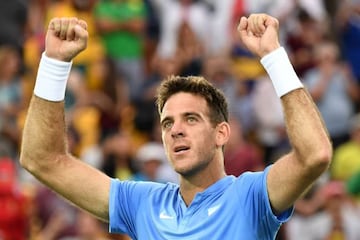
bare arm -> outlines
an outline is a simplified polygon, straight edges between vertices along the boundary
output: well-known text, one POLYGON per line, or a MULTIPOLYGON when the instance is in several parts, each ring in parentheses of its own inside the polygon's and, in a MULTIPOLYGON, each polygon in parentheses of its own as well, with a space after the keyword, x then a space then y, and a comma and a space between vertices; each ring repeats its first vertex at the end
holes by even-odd
MULTIPOLYGON (((103 220, 108 220, 108 203, 110 183, 110 178, 99 171, 87 165, 70 155, 67 150, 65 117, 64 112, 64 101, 51 101, 45 100, 34 95, 32 98, 24 126, 20 158, 21 165, 41 181, 55 191, 78 206, 92 213, 103 220)), ((46 46, 46 56, 62 61, 69 61, 85 48, 87 37, 86 24, 75 19, 64 18, 62 19, 56 19, 51 21, 47 35, 46 46)))
MULTIPOLYGON (((331 144, 326 130, 320 115, 313 101, 308 93, 305 89, 301 88, 289 92, 281 97, 285 118, 288 136, 292 146, 292 151, 277 161, 270 169, 267 180, 267 185, 270 202, 275 212, 282 212, 291 206, 311 185, 327 168, 330 162, 332 151, 331 144)), ((241 39, 248 48, 252 52, 260 57, 263 57, 273 51, 280 47, 278 39, 278 21, 270 16, 263 14, 251 15, 248 19, 242 17, 239 27, 239 31, 241 39)))
POLYGON ((315 106, 308 93, 303 89, 299 89, 291 92, 281 98, 284 110, 288 136, 292 146, 292 152, 278 160, 271 169, 268 176, 268 192, 271 203, 274 210, 280 212, 290 207, 311 185, 328 167, 331 157, 332 150, 328 135, 321 118, 315 106))

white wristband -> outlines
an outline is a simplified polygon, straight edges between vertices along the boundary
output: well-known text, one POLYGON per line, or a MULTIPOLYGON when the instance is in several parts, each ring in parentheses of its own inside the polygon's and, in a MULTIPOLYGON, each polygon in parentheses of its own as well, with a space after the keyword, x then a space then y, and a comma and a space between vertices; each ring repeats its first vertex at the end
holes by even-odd
POLYGON ((67 62, 61 61, 47 57, 43 52, 40 62, 37 74, 34 90, 34 94, 39 97, 51 101, 60 101, 64 100, 67 81, 71 70, 72 62, 67 62))
POLYGON ((281 97, 286 94, 294 90, 299 88, 303 88, 303 84, 300 81, 292 65, 284 48, 282 47, 277 49, 266 55, 261 59, 261 63, 267 72, 269 76, 272 81, 273 85, 278 96, 281 97))

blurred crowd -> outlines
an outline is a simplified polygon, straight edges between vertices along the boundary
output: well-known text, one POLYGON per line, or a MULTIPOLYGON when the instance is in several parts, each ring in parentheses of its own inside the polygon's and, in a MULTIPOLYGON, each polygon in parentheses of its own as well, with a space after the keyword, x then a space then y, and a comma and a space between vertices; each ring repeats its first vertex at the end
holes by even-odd
POLYGON ((65 104, 69 149, 75 156, 111 176, 122 180, 178 182, 177 175, 168 164, 161 141, 158 114, 154 104, 156 88, 167 75, 202 75, 224 92, 229 102, 232 136, 225 150, 226 173, 237 176, 245 171, 260 171, 290 150, 283 118, 281 103, 275 93, 270 80, 257 59, 243 47, 237 35, 236 26, 241 16, 257 12, 268 13, 279 19, 281 44, 286 48, 295 70, 313 98, 322 115, 334 148, 334 157, 329 169, 296 204, 292 219, 281 228, 278 239, 287 240, 360 240, 360 25, 360 0, 354 0, 169 0, 12 0, 0 2, 0 234, 0 240, 44 239, 77 240, 129 239, 123 235, 107 235, 107 225, 73 206, 42 185, 19 166, 18 158, 21 141, 21 133, 36 77, 38 63, 43 52, 47 25, 53 17, 74 16, 86 20, 90 37, 88 48, 74 59, 66 92, 65 104))

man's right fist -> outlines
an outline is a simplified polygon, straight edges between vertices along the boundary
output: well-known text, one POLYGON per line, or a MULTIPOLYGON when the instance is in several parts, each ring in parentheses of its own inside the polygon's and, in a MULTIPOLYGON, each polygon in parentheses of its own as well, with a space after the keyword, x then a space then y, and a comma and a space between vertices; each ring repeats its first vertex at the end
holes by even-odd
POLYGON ((279 38, 278 36, 279 32, 279 23, 277 19, 267 14, 258 13, 256 14, 251 14, 248 18, 242 17, 238 26, 238 30, 241 40, 246 47, 250 51, 261 58, 276 49, 280 47, 279 38))
POLYGON ((46 36, 45 51, 46 56, 57 60, 70 62, 74 57, 86 48, 87 44, 88 36, 87 25, 85 21, 78 19, 74 17, 69 18, 63 17, 65 18, 54 18, 50 21, 47 32, 46 36))

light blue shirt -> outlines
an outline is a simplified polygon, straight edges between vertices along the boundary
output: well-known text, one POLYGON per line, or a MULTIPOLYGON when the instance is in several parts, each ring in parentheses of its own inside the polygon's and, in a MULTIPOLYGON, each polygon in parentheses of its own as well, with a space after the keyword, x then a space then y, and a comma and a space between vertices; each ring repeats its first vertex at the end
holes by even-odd
POLYGON ((239 239, 254 240, 264 239, 273 240, 281 225, 291 217, 293 211, 293 207, 278 216, 273 215, 267 193, 266 178, 269 167, 263 172, 252 173, 248 171, 237 178, 233 176, 227 176, 218 181, 202 192, 197 193, 191 204, 187 208, 181 196, 178 185, 170 183, 166 184, 146 182, 120 181, 112 178, 110 191, 109 210, 110 219, 109 228, 111 233, 126 233, 133 239, 149 240, 176 239, 196 240, 239 239))

